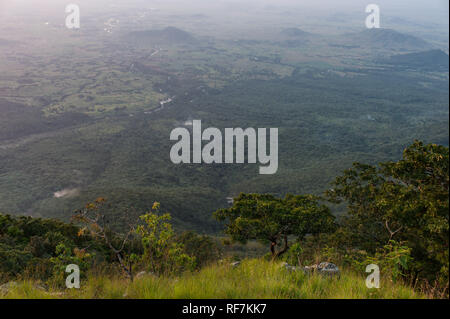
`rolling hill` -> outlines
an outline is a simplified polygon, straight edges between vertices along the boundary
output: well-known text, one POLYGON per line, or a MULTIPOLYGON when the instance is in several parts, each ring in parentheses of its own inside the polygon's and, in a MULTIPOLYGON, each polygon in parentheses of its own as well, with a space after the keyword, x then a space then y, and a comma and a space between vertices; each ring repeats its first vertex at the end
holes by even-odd
POLYGON ((362 47, 375 48, 404 51, 414 51, 432 49, 433 47, 431 44, 420 38, 412 35, 401 33, 391 29, 375 28, 373 29, 367 29, 360 32, 346 34, 340 39, 344 42, 362 47))
POLYGON ((391 65, 397 68, 408 69, 417 69, 427 71, 437 71, 448 72, 449 68, 449 57, 446 53, 441 50, 430 50, 426 51, 414 53, 402 54, 392 56, 386 59, 380 60, 380 62, 386 64, 391 65))
POLYGON ((192 44, 197 42, 197 40, 194 36, 187 32, 182 30, 175 27, 168 27, 161 30, 150 30, 138 31, 130 32, 127 36, 129 41, 144 43, 156 44, 165 45, 188 44, 192 44))
POLYGON ((282 46, 289 47, 294 47, 307 45, 314 36, 313 34, 305 31, 299 28, 287 28, 283 29, 280 33, 280 42, 282 46))

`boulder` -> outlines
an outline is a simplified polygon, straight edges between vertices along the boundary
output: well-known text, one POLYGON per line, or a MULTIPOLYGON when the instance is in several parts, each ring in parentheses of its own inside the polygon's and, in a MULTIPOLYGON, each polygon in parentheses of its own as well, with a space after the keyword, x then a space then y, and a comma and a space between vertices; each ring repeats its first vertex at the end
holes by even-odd
POLYGON ((318 265, 317 264, 313 264, 315 265, 307 266, 303 267, 304 272, 308 274, 311 274, 316 272, 317 270, 318 265))
POLYGON ((146 271, 142 271, 140 272, 135 275, 135 279, 139 279, 145 276, 147 273, 146 271))
POLYGON ((9 282, 1 285, 0 286, 0 294, 4 295, 8 294, 10 290, 15 288, 19 286, 18 285, 16 282, 12 281, 9 282))
MULTIPOLYGON (((0 285, 0 295, 5 295, 9 293, 12 289, 19 287, 19 285, 18 283, 14 281, 10 281, 10 282, 0 285)), ((47 287, 44 285, 39 284, 37 283, 33 283, 32 288, 38 290, 47 292, 47 287)))
POLYGON ((138 273, 134 276, 134 279, 140 279, 151 276, 155 276, 153 272, 150 272, 142 271, 138 273))
POLYGON ((320 262, 322 263, 303 267, 301 266, 292 266, 285 262, 281 264, 281 267, 284 268, 289 271, 302 271, 307 274, 312 274, 316 273, 322 275, 332 277, 336 276, 339 277, 340 275, 340 270, 335 264, 327 262, 320 262))
POLYGON ((317 266, 317 270, 319 274, 324 275, 331 277, 340 277, 340 271, 338 267, 334 264, 329 262, 322 262, 318 265, 317 266))
POLYGON ((47 287, 43 285, 37 284, 33 284, 33 288, 37 290, 46 291, 47 291, 47 287))
POLYGON ((289 264, 285 262, 281 264, 281 267, 284 268, 289 271, 300 271, 298 270, 302 271, 303 269, 302 267, 289 265, 289 264))

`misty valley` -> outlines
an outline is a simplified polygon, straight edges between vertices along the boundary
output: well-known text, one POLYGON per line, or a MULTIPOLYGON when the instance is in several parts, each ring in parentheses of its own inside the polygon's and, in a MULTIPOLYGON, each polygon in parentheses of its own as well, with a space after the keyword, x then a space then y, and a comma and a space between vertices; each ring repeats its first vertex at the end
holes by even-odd
POLYGON ((364 29, 364 13, 347 23, 330 20, 311 22, 300 9, 292 9, 300 15, 280 18, 284 12, 258 7, 268 20, 255 24, 263 33, 238 22, 230 26, 213 5, 204 16, 198 17, 187 12, 178 14, 176 19, 167 17, 182 9, 167 4, 156 10, 143 9, 136 13, 132 4, 126 9, 91 10, 87 4, 80 29, 66 29, 63 24, 64 15, 34 16, 0 34, 1 45, 0 107, 2 115, 0 119, 0 210, 11 213, 67 219, 75 209, 96 196, 106 196, 110 201, 118 223, 126 223, 127 216, 119 212, 131 202, 138 212, 146 209, 157 199, 174 214, 178 226, 210 232, 218 229, 210 215, 215 209, 226 206, 226 199, 242 192, 299 193, 321 193, 338 173, 356 161, 376 162, 399 158, 404 147, 416 139, 448 145, 448 55, 442 51, 447 45, 433 30, 431 43, 413 35, 415 29, 392 24, 392 28, 364 29), (202 119, 204 125, 223 129, 227 127, 276 127, 279 131, 279 168, 271 177, 258 176, 257 168, 250 164, 199 166, 189 164, 177 166, 170 159, 170 131, 194 119, 202 119), (326 34, 324 25, 344 30, 339 35, 326 34), (65 188, 80 191, 55 198, 54 193, 65 188), (206 28, 215 19, 222 27, 206 28), (302 29, 302 24, 308 25, 308 32, 302 29), (198 199, 186 202, 185 197, 198 199), (232 27, 240 32, 229 32, 232 27), (19 40, 26 35, 27 42, 19 40))
MULTIPOLYGON (((387 298, 448 296, 448 206, 449 95, 448 1, 380 1, 379 8, 362 0, 331 1, 207 0, 149 0, 78 0, 68 10, 65 3, 55 0, 35 1, 0 1, 0 295, 13 294, 10 282, 43 275, 42 285, 63 289, 65 264, 79 264, 82 274, 82 290, 52 295, 78 297, 84 293, 112 298, 311 298, 387 298), (385 290, 367 290, 362 277, 367 263, 392 268, 392 278, 382 280, 385 290), (119 281, 89 281, 93 287, 83 289, 87 269, 118 275, 119 281), (143 289, 139 281, 157 288, 143 289)), ((190 303, 186 313, 208 312, 209 307, 193 310, 190 303)))
MULTIPOLYGON (((261 128, 256 129, 250 128, 245 129, 239 128, 225 128, 224 133, 224 141, 222 138, 223 134, 219 129, 210 127, 202 131, 201 120, 194 120, 192 124, 192 163, 202 164, 223 163, 229 164, 238 163, 245 163, 245 156, 247 153, 247 163, 256 163, 258 156, 258 161, 262 164, 269 164, 259 168, 259 174, 275 174, 278 167, 278 130, 275 128, 269 128, 269 139, 267 139, 267 128, 261 128), (202 141, 208 141, 210 142, 202 147, 202 141), (247 151, 245 151, 245 144, 247 140, 247 151), (224 152, 224 158, 221 157, 224 152)), ((178 142, 173 145, 170 151, 171 162, 175 164, 186 163, 191 163, 191 135, 187 128, 175 128, 170 135, 170 139, 178 142)))

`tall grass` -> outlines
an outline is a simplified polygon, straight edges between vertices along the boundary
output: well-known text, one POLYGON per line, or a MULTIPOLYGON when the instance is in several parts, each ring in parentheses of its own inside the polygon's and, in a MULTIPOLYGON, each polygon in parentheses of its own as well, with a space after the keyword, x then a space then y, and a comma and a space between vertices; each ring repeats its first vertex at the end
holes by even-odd
POLYGON ((212 265, 194 273, 186 273, 177 277, 158 277, 150 275, 137 279, 132 283, 124 279, 112 278, 96 275, 81 282, 81 288, 62 291, 51 289, 47 292, 34 289, 32 282, 22 282, 3 297, 8 298, 100 298, 171 299, 184 298, 188 299, 211 298, 243 298, 266 299, 270 298, 297 299, 310 299, 314 298, 327 299, 355 299, 378 298, 386 299, 397 298, 403 299, 416 298, 426 298, 426 296, 414 290, 399 283, 394 284, 388 280, 381 280, 381 287, 377 289, 368 289, 365 285, 365 276, 348 271, 343 271, 340 278, 328 278, 317 275, 307 275, 301 272, 289 272, 279 263, 273 263, 259 259, 244 260, 238 267, 233 267, 227 263, 212 265))

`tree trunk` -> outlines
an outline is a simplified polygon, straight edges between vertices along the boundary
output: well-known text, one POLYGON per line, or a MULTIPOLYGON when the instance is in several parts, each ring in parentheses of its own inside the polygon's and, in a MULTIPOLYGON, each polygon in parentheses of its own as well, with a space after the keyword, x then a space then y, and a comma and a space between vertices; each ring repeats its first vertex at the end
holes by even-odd
POLYGON ((121 266, 126 273, 129 278, 132 283, 133 281, 133 277, 131 265, 131 263, 129 267, 127 267, 124 263, 122 257, 120 253, 116 253, 116 255, 118 259, 121 266))
POLYGON ((272 256, 272 260, 275 259, 276 255, 275 246, 277 245, 275 241, 272 241, 271 244, 270 249, 272 256))
POLYGON ((288 243, 288 237, 286 234, 284 237, 284 246, 280 251, 276 252, 275 247, 277 245, 276 241, 273 241, 271 242, 271 246, 272 260, 274 260, 276 259, 285 253, 288 249, 289 248, 288 243))

